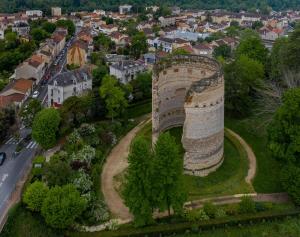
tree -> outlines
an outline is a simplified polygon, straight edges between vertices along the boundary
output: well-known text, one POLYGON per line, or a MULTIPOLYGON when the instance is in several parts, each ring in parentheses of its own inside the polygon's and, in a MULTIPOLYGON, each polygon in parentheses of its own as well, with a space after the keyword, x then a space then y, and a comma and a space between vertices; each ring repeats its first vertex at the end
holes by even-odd
POLYGON ((130 54, 137 59, 141 56, 139 55, 146 53, 148 50, 147 38, 143 32, 138 32, 137 34, 133 36, 132 41, 132 43, 130 49, 130 54))
POLYGON ((29 185, 26 190, 23 197, 23 201, 27 206, 30 210, 35 211, 40 211, 42 206, 42 204, 49 190, 47 186, 42 182, 38 181, 35 181, 35 182, 29 185))
POLYGON ((53 23, 47 21, 42 24, 42 28, 47 32, 51 34, 55 31, 56 27, 57 26, 53 23))
POLYGON ((253 30, 257 30, 261 28, 262 26, 263 28, 263 23, 260 21, 255 21, 254 23, 253 21, 252 28, 253 30))
POLYGON ((79 192, 76 189, 74 185, 69 184, 62 187, 56 186, 49 191, 43 203, 41 211, 42 214, 45 219, 46 223, 52 227, 56 228, 63 229, 69 226, 74 223, 75 219, 80 216, 87 206, 87 202, 85 198, 81 197, 79 192))
POLYGON ((0 109, 0 141, 3 141, 8 134, 12 126, 15 124, 16 120, 15 108, 11 106, 10 106, 8 107, 7 107, 0 109))
POLYGON ((129 208, 131 212, 134 216, 134 221, 137 226, 143 226, 149 224, 153 221, 152 216, 152 212, 154 205, 153 201, 152 182, 152 161, 153 159, 148 142, 142 137, 137 137, 133 142, 131 146, 131 150, 128 159, 129 165, 128 170, 126 176, 126 181, 123 194, 124 196, 125 203, 129 208))
POLYGON ((55 145, 58 131, 61 119, 60 115, 58 111, 52 108, 47 108, 49 109, 44 109, 39 112, 35 117, 33 122, 32 131, 32 136, 38 144, 39 144, 45 149, 51 148, 55 145))
POLYGON ((28 103, 28 104, 21 108, 20 115, 24 124, 26 127, 30 127, 32 126, 33 120, 36 114, 42 110, 42 106, 40 101, 36 99, 31 99, 28 103))
POLYGON ((236 50, 236 56, 238 59, 241 55, 245 55, 249 58, 258 61, 264 65, 266 65, 267 61, 268 51, 264 46, 262 42, 262 41, 257 33, 251 30, 244 30, 241 39, 240 43, 236 50))
POLYGON ((300 88, 287 90, 282 99, 283 104, 278 108, 268 129, 269 139, 269 147, 274 157, 280 160, 284 163, 291 162, 299 166, 300 167, 300 128, 300 88))
POLYGON ((295 29, 293 33, 292 32, 288 38, 287 43, 287 44, 283 52, 283 58, 282 56, 283 62, 283 66, 286 71, 291 71, 295 73, 298 73, 300 70, 300 25, 298 24, 295 29))
POLYGON ((233 62, 225 66, 224 70, 225 86, 225 107, 228 112, 235 116, 242 117, 249 115, 254 104, 254 100, 256 92, 263 87, 264 83, 264 69, 263 65, 259 62, 242 55, 241 57, 237 59, 233 62))
POLYGON ((61 186, 66 184, 70 182, 71 177, 73 173, 71 168, 69 164, 59 159, 55 159, 51 156, 50 162, 47 162, 44 167, 44 172, 43 170, 44 175, 43 177, 46 182, 47 182, 48 186, 52 187, 57 185, 61 186))
POLYGON ((93 70, 92 74, 93 76, 93 85, 94 89, 95 87, 99 87, 101 84, 103 78, 107 73, 108 75, 108 69, 106 65, 101 65, 99 66, 93 70))
POLYGON ((300 205, 300 169, 299 167, 294 165, 294 164, 289 163, 283 167, 281 173, 280 177, 281 179, 281 183, 283 187, 288 193, 293 200, 297 205, 300 205))
POLYGON ((285 51, 287 46, 287 38, 281 37, 276 40, 272 48, 272 50, 270 56, 270 78, 275 81, 278 82, 282 80, 282 78, 284 70, 284 63, 283 63, 285 51))
POLYGON ((133 91, 133 95, 135 100, 139 100, 144 99, 151 98, 152 94, 152 74, 150 73, 144 72, 146 73, 141 73, 137 75, 136 79, 133 80, 129 83, 132 85, 133 91))
POLYGON ((121 88, 121 87, 117 85, 117 79, 109 75, 106 75, 103 79, 101 85, 100 90, 99 88, 101 98, 103 98, 105 102, 106 108, 108 112, 107 116, 113 120, 113 118, 121 114, 125 107, 126 108, 128 104, 126 99, 125 98, 125 93, 121 88))
POLYGON ((32 29, 30 33, 33 39, 38 43, 39 43, 44 40, 50 36, 50 34, 41 28, 36 28, 32 29))
POLYGON ((153 179, 152 177, 153 182, 156 200, 158 207, 162 210, 168 210, 170 216, 171 207, 177 212, 181 211, 185 200, 186 200, 186 196, 182 181, 183 181, 183 161, 179 154, 179 150, 174 138, 167 132, 160 135, 156 143, 155 147, 154 170, 153 179))
POLYGON ((229 46, 225 44, 215 48, 213 52, 213 54, 214 58, 223 57, 225 59, 227 59, 231 57, 231 50, 230 46, 229 46))
POLYGON ((68 34, 69 36, 74 35, 76 28, 72 20, 59 20, 56 22, 56 26, 59 27, 63 27, 68 29, 68 34))

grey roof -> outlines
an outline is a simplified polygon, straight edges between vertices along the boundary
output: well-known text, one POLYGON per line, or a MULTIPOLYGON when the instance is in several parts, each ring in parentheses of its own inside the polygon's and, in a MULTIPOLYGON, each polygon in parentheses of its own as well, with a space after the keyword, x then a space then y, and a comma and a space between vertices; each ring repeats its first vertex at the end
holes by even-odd
POLYGON ((92 80, 91 74, 90 73, 88 69, 84 68, 83 69, 79 69, 72 71, 62 73, 58 75, 50 80, 49 85, 54 85, 55 81, 57 86, 66 86, 74 84, 74 82, 79 83, 85 81, 92 80))
POLYGON ((125 60, 121 61, 110 66, 118 70, 128 70, 126 69, 131 68, 141 66, 143 65, 143 63, 139 61, 127 60, 125 60))

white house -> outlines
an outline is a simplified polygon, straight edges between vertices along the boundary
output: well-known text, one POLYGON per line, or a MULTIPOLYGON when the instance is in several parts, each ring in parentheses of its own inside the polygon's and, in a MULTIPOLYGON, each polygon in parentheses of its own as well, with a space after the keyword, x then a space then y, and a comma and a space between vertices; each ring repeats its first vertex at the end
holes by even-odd
POLYGON ((110 66, 110 75, 112 75, 116 77, 121 83, 125 84, 129 82, 134 79, 137 75, 138 74, 145 71, 146 69, 146 67, 144 63, 140 61, 126 60, 125 61, 121 61, 110 66))
POLYGON ((26 16, 31 17, 42 17, 43 15, 43 11, 39 10, 27 10, 26 12, 26 16))
POLYGON ((83 68, 72 71, 65 72, 57 75, 56 77, 52 78, 48 85, 48 107, 60 107, 66 99, 72 96, 80 96, 92 89, 92 77, 90 72, 87 68, 83 68))
POLYGON ((126 5, 128 4, 124 5, 120 5, 119 8, 119 13, 121 14, 125 14, 130 12, 132 8, 132 5, 126 5))

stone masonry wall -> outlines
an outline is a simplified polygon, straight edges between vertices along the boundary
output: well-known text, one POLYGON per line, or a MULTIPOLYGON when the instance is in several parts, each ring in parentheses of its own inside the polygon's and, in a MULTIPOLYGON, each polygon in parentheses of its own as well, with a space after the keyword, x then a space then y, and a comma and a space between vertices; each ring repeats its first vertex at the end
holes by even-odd
POLYGON ((223 160, 224 124, 224 85, 223 74, 218 63, 214 60, 203 56, 187 55, 179 55, 159 61, 154 67, 152 90, 153 96, 152 106, 153 140, 154 144, 160 132, 170 128, 183 125, 183 131, 182 142, 185 149, 184 166, 185 173, 192 175, 205 176, 219 167, 223 160))

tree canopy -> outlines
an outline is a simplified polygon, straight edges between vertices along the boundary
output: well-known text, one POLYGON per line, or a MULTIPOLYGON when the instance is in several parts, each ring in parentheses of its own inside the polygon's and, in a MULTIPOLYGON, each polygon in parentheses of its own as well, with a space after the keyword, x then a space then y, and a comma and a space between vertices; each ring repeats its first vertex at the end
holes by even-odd
POLYGON ((61 119, 60 115, 58 111, 52 108, 47 108, 49 109, 44 109, 39 112, 35 117, 33 122, 32 131, 32 136, 35 140, 39 144, 44 148, 46 149, 50 148, 55 145, 57 137, 57 134, 59 127, 61 119))

